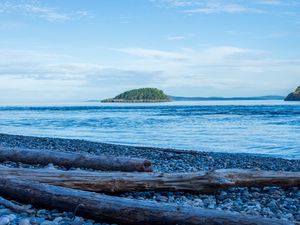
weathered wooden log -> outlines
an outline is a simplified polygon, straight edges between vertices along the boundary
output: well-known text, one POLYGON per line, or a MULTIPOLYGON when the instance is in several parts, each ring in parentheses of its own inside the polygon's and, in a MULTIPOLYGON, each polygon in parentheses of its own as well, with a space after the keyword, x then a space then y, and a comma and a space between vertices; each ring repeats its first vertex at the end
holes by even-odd
POLYGON ((2 205, 7 208, 15 212, 20 213, 27 213, 31 214, 34 213, 34 210, 28 209, 22 206, 12 202, 4 198, 0 197, 0 205, 2 205))
POLYGON ((27 180, 15 179, 11 179, 0 177, 0 195, 19 201, 47 208, 54 208, 67 211, 73 211, 79 205, 81 205, 77 211, 78 215, 94 219, 100 222, 104 222, 122 224, 151 225, 166 225, 170 224, 191 225, 198 225, 202 224, 209 225, 225 224, 254 225, 290 225, 295 223, 291 222, 244 215, 221 211, 222 210, 210 210, 191 207, 183 207, 172 204, 164 204, 148 201, 135 200, 118 197, 110 196, 66 188, 37 183, 27 180))
POLYGON ((118 157, 98 156, 89 154, 75 153, 71 153, 59 151, 41 150, 31 149, 9 148, 0 147, 0 161, 8 161, 19 162, 27 164, 35 164, 46 165, 52 163, 52 164, 68 168, 74 167, 83 168, 88 168, 96 170, 111 171, 123 171, 130 172, 134 171, 145 172, 151 172, 152 170, 150 161, 142 159, 132 158, 118 157))
POLYGON ((48 184, 95 192, 112 193, 138 191, 171 191, 201 193, 210 193, 230 187, 249 186, 289 186, 300 187, 300 172, 265 171, 234 169, 217 170, 212 172, 184 173, 135 173, 113 172, 92 172, 80 170, 63 171, 54 169, 36 169, 14 168, 9 168, 0 166, 0 176, 22 178, 48 184))
POLYGON ((258 187, 269 186, 296 187, 300 187, 300 172, 275 171, 254 170, 240 169, 222 169, 211 172, 211 176, 217 178, 224 178, 229 182, 231 187, 239 187, 256 186, 258 187))

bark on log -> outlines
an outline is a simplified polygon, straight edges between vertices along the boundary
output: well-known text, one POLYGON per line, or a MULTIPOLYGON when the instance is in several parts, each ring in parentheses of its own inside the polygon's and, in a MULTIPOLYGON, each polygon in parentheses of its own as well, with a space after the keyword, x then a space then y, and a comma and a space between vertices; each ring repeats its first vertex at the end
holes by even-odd
POLYGON ((11 179, 0 177, 0 194, 7 197, 20 201, 47 208, 54 208, 67 211, 73 211, 80 204, 84 205, 78 209, 77 213, 82 216, 92 218, 98 221, 111 223, 124 224, 149 225, 166 225, 170 224, 191 225, 199 224, 211 225, 226 225, 224 224, 239 225, 290 225, 296 223, 284 221, 231 213, 218 210, 210 210, 191 207, 183 207, 170 204, 164 204, 147 201, 142 201, 110 196, 66 188, 37 183, 31 181, 11 179))
POLYGON ((0 166, 0 176, 5 177, 15 177, 19 179, 26 179, 48 184, 95 192, 111 193, 141 191, 171 191, 199 193, 211 193, 221 189, 225 189, 229 187, 254 186, 289 186, 300 187, 300 172, 265 171, 234 169, 217 170, 212 172, 184 173, 174 173, 169 174, 159 173, 139 173, 105 172, 92 172, 80 170, 68 171, 62 171, 54 169, 36 169, 14 168, 9 168, 0 166))
POLYGON ((123 171, 130 172, 134 171, 145 172, 151 172, 152 170, 150 161, 142 159, 133 158, 117 157, 97 156, 89 154, 63 152, 46 150, 26 149, 6 148, 0 147, 0 161, 8 161, 19 162, 27 164, 34 164, 47 165, 51 163, 60 166, 68 168, 74 167, 81 168, 88 168, 96 170, 111 171, 123 171))
POLYGON ((14 203, 8 200, 1 197, 0 198, 0 205, 2 205, 7 208, 15 212, 20 213, 27 213, 32 214, 36 211, 28 209, 20 205, 14 203))

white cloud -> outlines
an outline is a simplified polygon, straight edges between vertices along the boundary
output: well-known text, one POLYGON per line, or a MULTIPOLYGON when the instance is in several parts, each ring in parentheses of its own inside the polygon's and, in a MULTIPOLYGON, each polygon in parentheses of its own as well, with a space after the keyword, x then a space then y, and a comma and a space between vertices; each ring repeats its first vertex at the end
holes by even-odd
POLYGON ((200 0, 198 1, 192 0, 149 0, 152 2, 159 5, 161 4, 165 4, 172 7, 179 7, 194 6, 202 3, 204 1, 200 0))
POLYGON ((163 59, 172 60, 182 60, 186 59, 186 56, 182 54, 177 52, 165 51, 155 49, 137 48, 124 48, 122 49, 116 49, 116 51, 128 54, 135 56, 148 58, 152 58, 158 60, 165 60, 163 59))
POLYGON ((299 6, 299 1, 291 0, 281 1, 283 0, 255 0, 251 1, 241 0, 149 0, 158 6, 162 7, 173 8, 179 9, 179 11, 189 14, 207 14, 226 13, 230 14, 251 13, 269 13, 272 8, 270 7, 289 6, 299 6))
POLYGON ((42 80, 59 80, 64 81, 69 80, 76 81, 81 81, 82 84, 86 83, 89 85, 95 85, 100 82, 108 83, 115 82, 128 83, 126 84, 135 83, 142 83, 146 81, 152 82, 163 73, 158 70, 146 70, 142 68, 141 69, 137 68, 131 69, 120 66, 119 68, 107 66, 103 66, 100 64, 94 63, 74 62, 76 59, 66 55, 20 50, 16 51, 0 50, 0 78, 9 77, 10 79, 14 79, 21 80, 19 79, 42 80))
POLYGON ((235 4, 212 3, 208 3, 204 6, 199 8, 197 8, 186 10, 183 11, 189 14, 201 13, 205 14, 222 13, 240 13, 249 11, 253 11, 241 5, 235 4))
POLYGON ((200 13, 204 14, 221 13, 238 13, 252 11, 256 11, 256 10, 248 8, 241 4, 240 5, 240 1, 234 1, 212 0, 150 0, 153 2, 159 5, 178 8, 182 8, 184 13, 193 14, 200 13))
POLYGON ((257 0, 253 3, 255 3, 268 6, 296 6, 298 5, 299 7, 299 1, 297 0, 257 0))
POLYGON ((166 38, 171 41, 176 40, 182 40, 186 39, 186 36, 170 36, 166 38))
POLYGON ((4 30, 11 29, 15 29, 26 28, 27 25, 21 22, 9 21, 0 21, 0 29, 6 29, 4 30))
POLYGON ((245 85, 249 92, 254 89, 261 94, 271 94, 276 88, 281 91, 290 87, 295 83, 300 82, 299 74, 300 70, 300 59, 277 59, 272 57, 272 53, 254 49, 241 48, 232 46, 216 46, 203 49, 181 49, 175 52, 164 51, 164 56, 168 53, 178 55, 185 60, 172 59, 168 57, 156 59, 150 58, 146 55, 136 55, 136 59, 132 59, 138 67, 162 71, 160 86, 166 89, 175 89, 181 87, 186 90, 192 88, 207 86, 203 93, 199 88, 198 91, 205 94, 215 91, 215 92, 222 91, 225 93, 237 91, 244 94, 245 85), (289 80, 285 79, 285 74, 289 74, 289 80), (261 85, 254 84, 259 81, 261 85))
POLYGON ((17 14, 30 16, 37 17, 53 22, 64 21, 71 20, 75 18, 80 18, 85 17, 90 15, 89 12, 85 11, 78 11, 67 13, 60 10, 56 8, 47 7, 42 5, 35 1, 16 1, 8 0, 0 3, 0 13, 13 14, 17 14))
POLYGON ((132 48, 118 49, 117 51, 136 57, 131 60, 133 60, 140 65, 146 65, 161 69, 162 68, 168 69, 169 68, 174 68, 178 69, 178 67, 186 66, 205 65, 203 66, 220 65, 225 65, 227 62, 227 65, 237 60, 241 60, 245 58, 250 59, 265 54, 265 52, 260 50, 240 48, 232 46, 215 46, 210 48, 200 49, 190 49, 186 48, 180 49, 176 51, 163 51, 158 49, 136 48, 132 48))
POLYGON ((17 63, 28 62, 46 62, 64 60, 73 58, 67 55, 53 53, 33 51, 25 50, 14 50, 4 49, 0 49, 0 62, 12 62, 17 60, 19 62, 17 63))
POLYGON ((0 75, 19 77, 32 77, 38 79, 85 79, 88 75, 95 78, 104 77, 118 77, 125 76, 130 77, 130 74, 137 77, 141 74, 147 74, 163 76, 176 77, 193 73, 198 74, 206 71, 202 74, 208 74, 217 70, 223 69, 241 72, 242 75, 244 71, 253 72, 263 72, 269 70, 274 70, 280 68, 291 71, 298 70, 300 66, 299 59, 273 59, 271 53, 260 50, 254 49, 241 48, 233 46, 213 46, 208 48, 198 49, 180 49, 176 51, 169 51, 157 49, 137 48, 112 49, 116 51, 132 57, 120 56, 120 60, 115 64, 105 65, 81 62, 75 58, 65 55, 26 51, 7 51, 0 50, 0 75))
POLYGON ((49 96, 54 93, 56 97, 64 91, 69 94, 65 96, 80 98, 92 99, 112 96, 121 90, 147 86, 154 86, 176 94, 176 90, 184 89, 188 95, 195 93, 199 95, 234 95, 245 95, 253 93, 266 94, 277 94, 275 90, 287 90, 300 80, 299 76, 300 68, 300 59, 279 59, 273 58, 271 53, 255 49, 240 48, 233 46, 214 46, 198 49, 180 49, 176 51, 168 51, 159 49, 127 48, 111 51, 125 54, 122 56, 118 55, 118 61, 114 64, 86 63, 75 58, 57 54, 20 51, 0 51, 0 88, 10 89, 5 93, 24 93, 29 96, 33 95, 49 96), (290 76, 286 80, 286 74, 290 76), (43 91, 48 93, 39 93, 43 91), (27 59, 23 57, 27 55, 27 59))
POLYGON ((283 2, 280 0, 259 0, 256 2, 260 4, 273 5, 281 5, 283 2))
POLYGON ((207 49, 204 50, 205 57, 215 59, 223 59, 227 57, 236 56, 236 54, 239 58, 242 55, 246 55, 248 58, 250 55, 257 54, 262 54, 265 52, 263 51, 254 49, 250 49, 242 48, 231 46, 217 46, 215 47, 211 47, 207 49))

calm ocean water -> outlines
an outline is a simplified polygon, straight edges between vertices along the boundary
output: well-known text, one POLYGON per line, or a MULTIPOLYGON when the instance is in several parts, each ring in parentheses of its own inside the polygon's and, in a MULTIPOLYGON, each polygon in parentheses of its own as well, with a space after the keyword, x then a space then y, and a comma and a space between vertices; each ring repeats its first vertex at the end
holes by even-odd
POLYGON ((218 102, 180 102, 152 104, 110 104, 92 103, 67 105, 37 106, 0 106, 0 132, 5 133, 27 135, 57 137, 82 139, 119 144, 146 146, 220 152, 266 154, 288 158, 295 158, 300 159, 300 103, 285 103, 281 101, 237 101, 233 102, 229 101, 218 102))

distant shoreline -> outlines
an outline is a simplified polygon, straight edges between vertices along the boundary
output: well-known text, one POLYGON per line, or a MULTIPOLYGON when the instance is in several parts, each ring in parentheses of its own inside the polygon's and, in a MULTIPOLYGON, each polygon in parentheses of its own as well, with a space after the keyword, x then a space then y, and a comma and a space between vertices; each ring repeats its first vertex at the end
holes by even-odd
POLYGON ((116 99, 113 99, 109 100, 102 100, 101 102, 101 100, 98 102, 105 103, 156 103, 167 102, 171 102, 170 100, 166 101, 168 100, 129 100, 131 101, 127 100, 116 99))
POLYGON ((252 100, 259 101, 264 101, 281 100, 283 101, 285 97, 283 96, 279 96, 273 95, 275 96, 269 95, 271 96, 267 96, 247 97, 191 97, 171 96, 167 96, 171 99, 169 100, 131 100, 131 101, 119 99, 115 99, 95 100, 88 100, 84 102, 92 102, 111 103, 153 103, 170 102, 191 101, 254 101, 252 100))
POLYGON ((270 95, 271 96, 266 96, 248 97, 189 97, 173 96, 169 96, 170 99, 174 101, 237 101, 246 100, 244 101, 251 100, 284 100, 284 96, 270 95))

